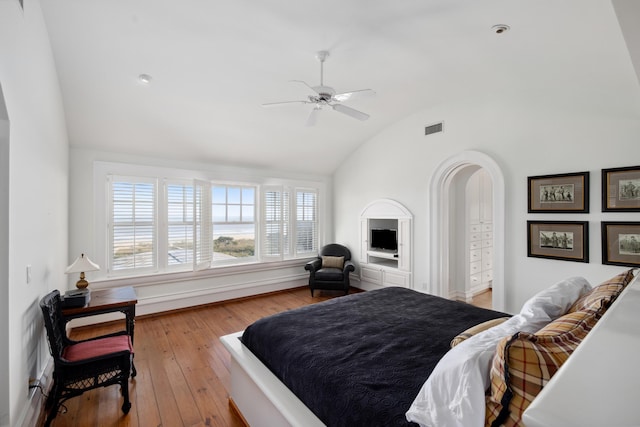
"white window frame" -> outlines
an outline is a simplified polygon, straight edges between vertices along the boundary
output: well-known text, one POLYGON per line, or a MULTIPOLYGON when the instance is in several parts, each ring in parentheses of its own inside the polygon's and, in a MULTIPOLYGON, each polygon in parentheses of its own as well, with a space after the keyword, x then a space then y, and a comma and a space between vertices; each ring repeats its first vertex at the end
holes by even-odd
MULTIPOLYGON (((321 246, 323 238, 322 229, 327 226, 324 222, 332 218, 326 213, 331 209, 323 198, 325 188, 329 182, 324 178, 302 181, 295 179, 261 177, 255 173, 247 174, 246 170, 239 173, 231 168, 221 168, 218 172, 180 169, 156 166, 93 161, 93 192, 94 196, 93 227, 87 222, 72 235, 71 249, 79 248, 91 254, 96 254, 91 258, 103 266, 100 272, 94 272, 94 281, 106 283, 111 282, 117 285, 127 278, 134 278, 136 283, 145 283, 157 280, 166 280, 152 277, 165 274, 180 274, 176 278, 215 276, 219 274, 228 274, 251 263, 258 272, 261 264, 277 261, 286 262, 308 258, 316 255, 309 253, 297 253, 295 246, 295 213, 295 195, 297 190, 313 191, 317 192, 317 246, 321 246), (236 259, 228 264, 214 264, 206 257, 202 257, 196 266, 168 266, 167 257, 159 255, 165 253, 168 246, 168 212, 166 188, 167 183, 186 185, 193 183, 195 192, 196 182, 209 187, 214 184, 226 186, 253 187, 255 192, 255 209, 254 218, 256 230, 255 241, 255 257, 251 260, 236 259), (109 178, 113 176, 120 177, 129 177, 135 180, 150 182, 156 182, 156 268, 144 269, 128 269, 115 272, 109 269, 110 243, 110 226, 109 213, 112 208, 109 178), (263 252, 264 208, 264 193, 270 188, 278 188, 289 192, 288 212, 284 213, 288 221, 288 243, 277 257, 270 257, 263 252), (219 179, 225 176, 237 178, 233 180, 219 179)), ((201 218, 211 218, 211 201, 202 203, 201 208, 210 208, 200 212, 201 218)), ((212 231, 200 228, 202 237, 212 231)), ((202 244, 209 240, 213 250, 213 239, 202 239, 202 244)), ((196 229, 194 212, 194 234, 196 229)), ((198 208, 194 202, 194 211, 198 208)), ((210 189, 204 193, 210 194, 210 189)), ((327 227, 331 228, 331 221, 327 227)))

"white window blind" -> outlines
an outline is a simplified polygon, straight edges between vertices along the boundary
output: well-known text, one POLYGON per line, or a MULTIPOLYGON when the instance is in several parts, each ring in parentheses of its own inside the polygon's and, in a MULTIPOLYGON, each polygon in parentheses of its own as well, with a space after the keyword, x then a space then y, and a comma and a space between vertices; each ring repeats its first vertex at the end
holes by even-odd
POLYGON ((166 195, 167 225, 167 265, 169 268, 174 267, 193 265, 194 231, 194 186, 175 183, 167 183, 165 187, 166 195))
POLYGON ((276 186, 265 186, 262 190, 263 197, 262 210, 262 227, 261 250, 261 257, 266 260, 282 259, 289 251, 288 198, 288 193, 282 187, 276 186))
POLYGON ((209 268, 212 260, 213 244, 211 206, 211 187, 209 183, 204 181, 194 180, 194 186, 195 190, 194 195, 194 223, 193 232, 195 243, 193 248, 194 252, 194 270, 199 270, 209 268))
POLYGON ((135 178, 112 176, 110 180, 110 203, 109 234, 110 242, 109 267, 110 271, 143 270, 151 270, 157 268, 157 218, 156 207, 157 181, 153 179, 135 178))
POLYGON ((283 253, 285 257, 289 256, 291 253, 291 244, 290 215, 291 208, 290 207, 290 192, 285 190, 282 194, 282 233, 283 253))
POLYGON ((317 190, 295 190, 295 199, 290 198, 292 193, 289 189, 282 187, 264 187, 263 192, 263 211, 261 255, 263 259, 280 259, 295 256, 303 256, 316 254, 318 250, 318 201, 317 190), (293 242, 291 233, 293 229, 296 233, 293 242), (295 213, 292 218, 290 214, 293 210, 295 213))
POLYGON ((318 199, 316 190, 296 190, 296 221, 295 225, 296 229, 296 255, 316 254, 318 250, 318 210, 317 201, 318 199))

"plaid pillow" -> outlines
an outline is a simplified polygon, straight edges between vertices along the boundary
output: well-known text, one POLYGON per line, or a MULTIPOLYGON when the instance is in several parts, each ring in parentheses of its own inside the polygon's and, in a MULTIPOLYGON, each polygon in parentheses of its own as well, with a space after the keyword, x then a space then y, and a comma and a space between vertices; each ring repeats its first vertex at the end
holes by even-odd
POLYGON ((486 426, 522 426, 521 416, 525 410, 593 327, 601 316, 601 312, 589 310, 569 313, 550 323, 535 334, 520 332, 510 337, 504 338, 498 345, 491 369, 491 385, 490 394, 487 398, 486 426))
POLYGON ((588 293, 579 298, 569 309, 568 312, 592 310, 597 311, 606 309, 617 297, 631 281, 634 277, 633 272, 633 268, 629 270, 619 274, 595 287, 588 293))

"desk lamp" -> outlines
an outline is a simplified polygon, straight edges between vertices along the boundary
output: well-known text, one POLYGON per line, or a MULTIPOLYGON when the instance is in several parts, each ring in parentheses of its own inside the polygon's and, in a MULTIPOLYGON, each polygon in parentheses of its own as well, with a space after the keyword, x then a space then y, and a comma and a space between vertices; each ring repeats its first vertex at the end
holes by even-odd
POLYGON ((73 263, 66 268, 65 272, 66 274, 75 273, 80 273, 80 279, 77 281, 76 286, 79 289, 84 289, 88 287, 89 283, 85 278, 85 272, 90 271, 97 271, 101 268, 82 253, 73 263))

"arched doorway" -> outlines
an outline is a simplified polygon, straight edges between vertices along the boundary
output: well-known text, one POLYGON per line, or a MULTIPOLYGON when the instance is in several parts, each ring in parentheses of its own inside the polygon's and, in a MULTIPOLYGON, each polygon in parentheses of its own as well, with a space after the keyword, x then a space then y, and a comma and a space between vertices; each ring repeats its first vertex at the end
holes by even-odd
POLYGON ((443 161, 432 176, 430 184, 429 205, 430 220, 429 247, 429 280, 427 292, 449 298, 451 280, 460 280, 460 269, 467 266, 463 263, 450 260, 464 249, 459 247, 461 239, 456 238, 456 231, 465 225, 459 222, 460 215, 455 215, 454 208, 461 191, 470 176, 480 168, 485 169, 491 181, 492 192, 493 254, 493 285, 492 306, 494 310, 505 310, 504 273, 505 209, 505 187, 503 174, 497 163, 490 157, 483 153, 475 151, 464 151, 443 161))

